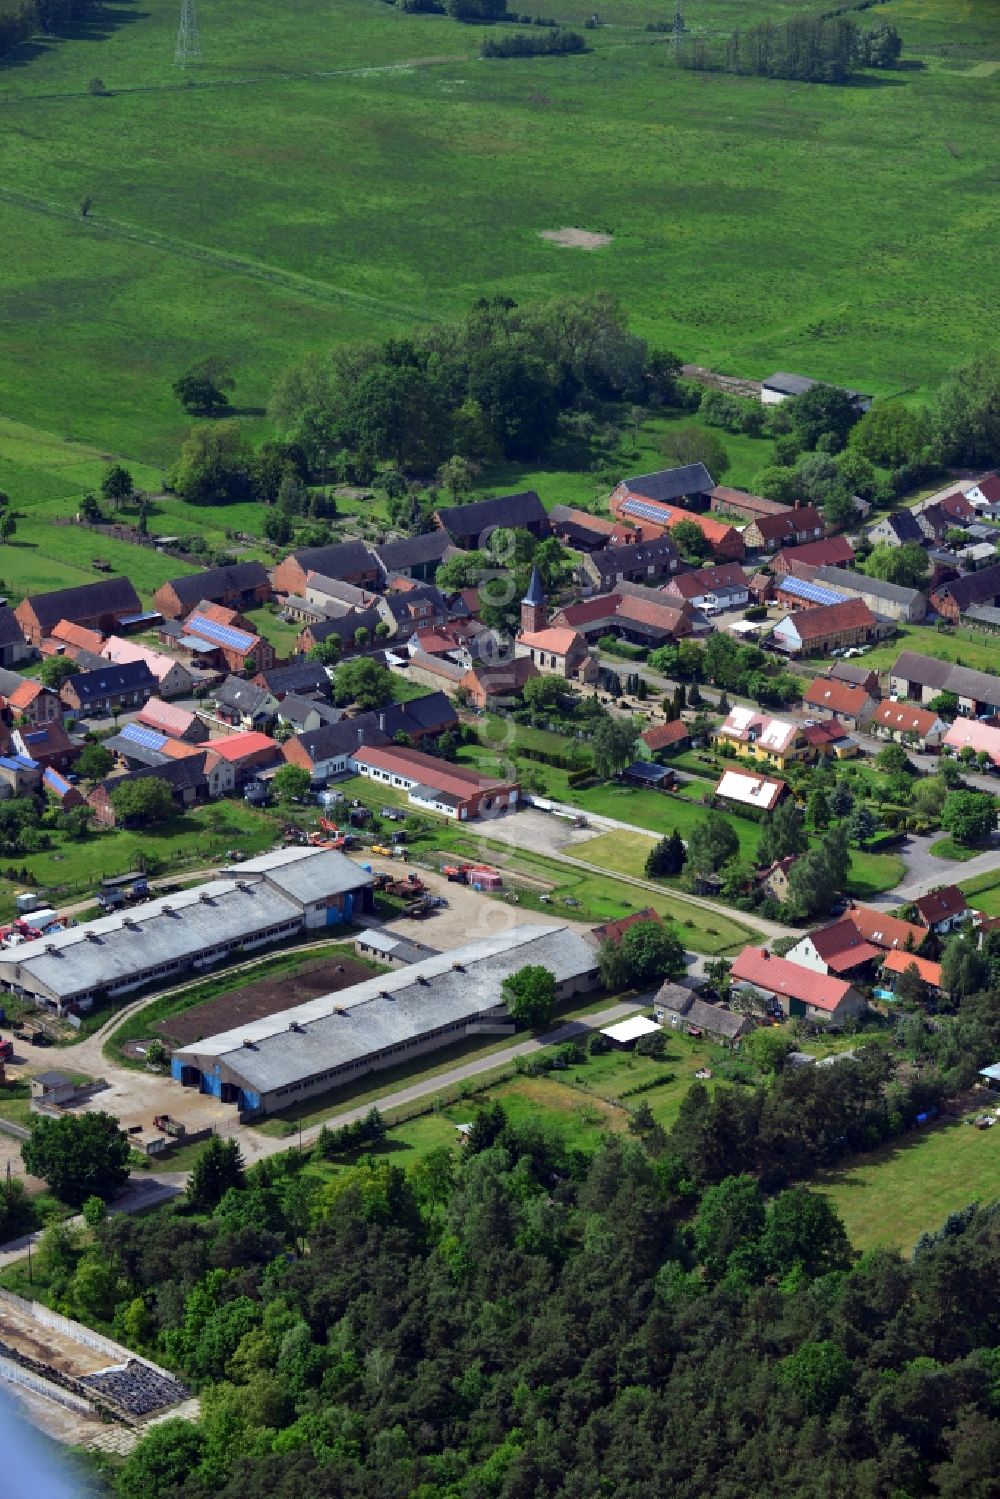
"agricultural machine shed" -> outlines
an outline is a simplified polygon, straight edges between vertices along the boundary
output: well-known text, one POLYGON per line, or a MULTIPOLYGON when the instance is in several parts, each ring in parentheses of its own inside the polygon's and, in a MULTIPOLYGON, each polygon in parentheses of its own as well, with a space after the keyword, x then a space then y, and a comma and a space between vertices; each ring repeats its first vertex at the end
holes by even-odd
POLYGON ((356 908, 371 908, 373 876, 336 850, 284 849, 249 861, 207 883, 140 904, 123 913, 106 916, 0 952, 0 986, 62 1013, 70 1004, 85 1011, 98 997, 121 995, 193 968, 207 967, 239 952, 247 952, 311 929, 349 922, 356 908))
POLYGON ((600 987, 595 949, 569 928, 523 925, 480 939, 242 1027, 218 1034, 174 1052, 171 1068, 174 1079, 237 1105, 244 1116, 263 1115, 421 1052, 430 1051, 475 1033, 507 1033, 511 1025, 502 996, 503 980, 527 964, 539 964, 554 974, 558 999, 600 987))

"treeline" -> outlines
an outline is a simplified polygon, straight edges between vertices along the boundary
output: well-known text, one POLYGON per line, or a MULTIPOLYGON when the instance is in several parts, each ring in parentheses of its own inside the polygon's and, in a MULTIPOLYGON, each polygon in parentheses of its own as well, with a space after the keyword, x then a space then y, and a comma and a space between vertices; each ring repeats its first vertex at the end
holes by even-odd
POLYGON ((47 34, 63 31, 83 21, 94 10, 94 0, 25 0, 16 10, 0 11, 0 58, 39 32, 47 34))
POLYGON ((599 294, 521 305, 506 297, 477 300, 464 321, 410 336, 354 346, 310 358, 283 374, 272 394, 271 415, 285 440, 298 446, 314 464, 324 453, 328 464, 369 483, 378 464, 390 462, 406 474, 431 475, 454 454, 476 464, 540 458, 557 435, 562 416, 610 401, 628 400, 656 407, 675 400, 680 363, 673 355, 651 351, 644 340, 629 331, 623 309, 613 296, 599 294))
POLYGON ((557 29, 542 35, 518 34, 511 36, 485 39, 481 47, 480 57, 485 58, 503 58, 576 53, 586 51, 586 41, 579 33, 557 29))
POLYGON ((799 81, 841 84, 848 81, 857 67, 891 67, 898 59, 902 44, 896 29, 883 22, 864 32, 842 14, 836 12, 822 16, 799 15, 779 24, 767 22, 744 31, 734 31, 725 41, 724 50, 699 36, 685 41, 676 50, 677 65, 693 70, 720 70, 735 74, 799 81))
POLYGON ((296 1155, 259 1165, 206 1215, 177 1210, 104 1219, 95 1249, 83 1250, 65 1225, 48 1231, 36 1257, 36 1288, 170 1362, 201 1392, 201 1418, 156 1425, 109 1475, 118 1499, 372 1499, 652 1499, 728 1499, 737 1493, 983 1499, 993 1495, 1000 1440, 995 1355, 1000 1319, 993 1288, 1000 1270, 1000 1217, 996 1205, 964 1209, 922 1240, 910 1262, 889 1249, 856 1256, 829 1201, 800 1187, 765 1195, 748 1174, 733 1174, 701 1192, 665 1190, 661 1170, 637 1137, 612 1137, 589 1159, 533 1118, 515 1125, 499 1107, 481 1111, 463 1150, 434 1149, 408 1174, 387 1158, 360 1163, 321 1184, 296 1155))

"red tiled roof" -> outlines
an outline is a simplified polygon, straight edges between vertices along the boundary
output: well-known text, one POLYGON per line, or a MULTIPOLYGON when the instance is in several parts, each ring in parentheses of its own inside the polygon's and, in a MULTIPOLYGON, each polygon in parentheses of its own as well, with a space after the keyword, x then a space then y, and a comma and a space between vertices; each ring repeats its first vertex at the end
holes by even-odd
POLYGON ((618 617, 644 623, 670 631, 675 630, 679 624, 687 618, 683 608, 660 599, 646 599, 628 594, 622 596, 615 612, 618 617))
POLYGON ((733 964, 731 976, 735 980, 752 984, 777 995, 796 1000, 828 1012, 834 1012, 850 991, 850 983, 826 975, 822 975, 786 959, 768 953, 765 949, 747 946, 733 964))
POLYGON ((100 652, 103 640, 103 636, 98 632, 64 619, 58 622, 51 632, 51 636, 61 641, 79 648, 100 652))
POLYGON ((942 967, 940 963, 917 957, 911 953, 894 949, 885 956, 881 971, 902 974, 911 966, 915 966, 921 979, 933 988, 940 988, 942 967))
POLYGON ((993 503, 1000 500, 1000 477, 994 474, 981 479, 976 486, 987 501, 993 503))
POLYGON ((518 643, 555 654, 565 656, 577 644, 583 644, 582 639, 575 630, 568 628, 556 628, 551 627, 533 632, 521 632, 517 638, 518 643))
POLYGON ((884 950, 905 949, 908 940, 918 947, 926 935, 923 928, 872 908, 861 906, 852 906, 847 914, 848 918, 867 941, 884 950))
POLYGON ((977 752, 983 751, 990 756, 994 764, 1000 766, 1000 728, 966 717, 960 717, 951 724, 943 742, 959 752, 967 746, 977 752))
POLYGON ((783 537, 800 535, 822 530, 823 522, 814 506, 804 506, 796 508, 786 507, 783 513, 757 516, 755 523, 762 537, 766 540, 773 540, 783 537))
POLYGON ((189 730, 196 719, 196 715, 175 705, 154 697, 148 700, 137 716, 140 721, 169 735, 181 736, 189 730))
POLYGON ((913 732, 922 738, 930 733, 939 721, 937 715, 930 710, 921 708, 909 702, 896 702, 888 701, 880 704, 873 716, 872 723, 899 733, 913 732))
POLYGON ((876 618, 867 604, 861 599, 847 599, 842 602, 830 605, 821 605, 813 609, 796 612, 790 616, 799 636, 802 641, 820 639, 828 635, 846 630, 873 626, 876 618))
POLYGON ((558 612, 557 618, 571 628, 613 615, 621 602, 621 594, 613 593, 597 595, 589 599, 563 607, 558 612))
POLYGON ((814 679, 803 695, 803 700, 807 705, 821 707, 837 712, 856 717, 871 700, 868 693, 862 688, 824 676, 819 676, 814 679))
POLYGON ((352 752, 351 757, 355 762, 410 777, 437 790, 445 791, 464 799, 481 790, 500 789, 517 783, 483 775, 466 767, 455 765, 418 751, 400 747, 376 747, 364 746, 352 752))
POLYGON ((678 593, 683 599, 692 599, 718 587, 747 587, 747 575, 738 562, 730 562, 715 566, 688 571, 677 575, 661 592, 678 593))
POLYGON ((945 513, 953 518, 971 520, 976 514, 975 508, 962 491, 955 491, 938 501, 940 507, 945 513))
POLYGON ((864 939, 858 929, 848 916, 841 920, 811 933, 812 943, 820 957, 835 974, 843 973, 881 956, 880 949, 864 939))
POLYGON ((9 696, 7 700, 10 705, 15 708, 26 708, 48 690, 43 683, 32 679, 26 679, 19 684, 9 696))
POLYGON ((840 566, 853 562, 855 554, 851 543, 843 535, 805 543, 795 548, 779 552, 774 560, 774 565, 781 571, 792 571, 792 564, 814 566, 840 566))
POLYGON ((928 926, 959 914, 968 908, 966 898, 962 891, 955 885, 944 886, 917 899, 913 903, 918 913, 928 926))
POLYGON ((654 726, 642 732, 640 737, 650 750, 655 751, 681 743, 690 737, 690 731, 687 725, 679 718, 670 722, 654 726))
POLYGON ((803 736, 808 744, 815 746, 843 741, 847 739, 844 729, 833 722, 824 722, 813 724, 807 724, 803 726, 803 736))
POLYGON ((207 744, 199 747, 203 749, 209 748, 223 759, 234 762, 248 756, 260 753, 267 749, 273 749, 276 753, 280 748, 277 741, 262 733, 252 731, 212 740, 207 744))

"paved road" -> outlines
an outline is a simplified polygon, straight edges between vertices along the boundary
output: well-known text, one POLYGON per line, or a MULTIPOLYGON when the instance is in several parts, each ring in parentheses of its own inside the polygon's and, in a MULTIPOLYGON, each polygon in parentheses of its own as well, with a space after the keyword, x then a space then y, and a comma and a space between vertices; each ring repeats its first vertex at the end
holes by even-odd
MULTIPOLYGON (((150 1176, 133 1174, 130 1178, 128 1190, 116 1201, 108 1206, 112 1214, 141 1212, 162 1204, 178 1195, 186 1183, 186 1174, 164 1172, 158 1175, 150 1176)), ((0 1270, 26 1256, 29 1246, 36 1246, 43 1230, 38 1230, 0 1246, 0 1270)), ((83 1217, 78 1215, 69 1220, 70 1224, 77 1227, 83 1227, 83 1217)))
POLYGON ((890 909, 923 895, 943 884, 960 883, 977 875, 1000 871, 1000 834, 995 834, 990 848, 967 861, 962 862, 938 857, 930 852, 931 845, 941 837, 940 832, 927 835, 910 835, 906 844, 898 850, 906 863, 907 871, 903 881, 890 892, 870 899, 868 903, 882 909, 890 909))

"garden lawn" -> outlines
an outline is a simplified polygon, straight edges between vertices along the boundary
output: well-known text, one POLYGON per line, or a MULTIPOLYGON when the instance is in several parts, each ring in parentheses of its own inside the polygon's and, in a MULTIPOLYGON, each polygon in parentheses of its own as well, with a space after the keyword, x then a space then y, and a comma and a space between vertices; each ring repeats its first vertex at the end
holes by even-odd
POLYGON ((825 1193, 844 1221, 852 1244, 861 1249, 889 1245, 908 1253, 922 1232, 938 1228, 946 1216, 976 1199, 984 1203, 1000 1198, 1000 1128, 979 1131, 962 1122, 951 1122, 912 1132, 817 1179, 814 1186, 825 1193))
POLYGON ((976 908, 991 916, 1000 915, 1000 870, 994 873, 986 873, 961 882, 961 887, 976 908))
POLYGON ((980 670, 994 669, 997 663, 998 641, 995 635, 962 627, 945 631, 922 625, 899 625, 891 638, 865 653, 864 664, 882 672, 893 664, 901 652, 908 650, 980 670))
POLYGON ((95 890, 101 880, 137 868, 141 857, 150 875, 164 875, 193 866, 205 866, 224 861, 228 848, 237 848, 246 855, 260 853, 274 846, 279 831, 274 819, 237 801, 225 801, 189 811, 159 826, 136 830, 119 829, 96 831, 79 841, 53 835, 53 848, 38 853, 7 856, 16 878, 0 877, 0 916, 14 912, 14 896, 25 887, 19 870, 28 870, 32 884, 43 888, 57 905, 95 890))

